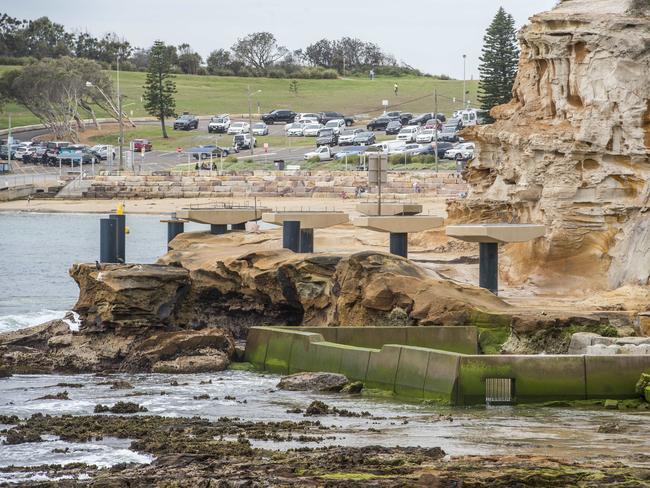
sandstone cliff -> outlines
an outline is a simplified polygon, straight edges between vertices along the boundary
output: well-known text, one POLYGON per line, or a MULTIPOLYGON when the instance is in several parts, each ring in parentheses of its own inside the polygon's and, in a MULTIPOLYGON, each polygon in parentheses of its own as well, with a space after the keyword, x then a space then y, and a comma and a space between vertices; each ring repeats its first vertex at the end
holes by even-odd
POLYGON ((547 225, 547 237, 534 243, 509 247, 504 265, 505 275, 514 282, 533 276, 537 282, 550 286, 587 289, 614 288, 627 284, 646 285, 650 274, 650 220, 647 212, 650 172, 650 19, 636 1, 629 0, 566 0, 551 11, 534 16, 520 34, 521 58, 511 103, 493 109, 496 124, 476 128, 471 135, 478 141, 479 151, 466 173, 471 189, 468 199, 449 203, 450 219, 465 221, 503 221, 538 222, 547 225))

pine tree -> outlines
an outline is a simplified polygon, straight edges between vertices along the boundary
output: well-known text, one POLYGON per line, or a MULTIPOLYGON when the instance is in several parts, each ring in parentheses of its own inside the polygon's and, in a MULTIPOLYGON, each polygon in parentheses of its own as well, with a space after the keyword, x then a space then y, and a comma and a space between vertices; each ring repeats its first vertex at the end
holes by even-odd
POLYGON ((492 107, 509 102, 512 98, 512 89, 517 71, 519 54, 513 17, 501 7, 498 11, 486 32, 482 54, 480 58, 481 63, 479 67, 480 77, 478 98, 482 109, 489 111, 492 107))
POLYGON ((165 118, 174 117, 176 113, 175 101, 176 85, 174 80, 175 76, 171 73, 172 65, 168 49, 162 41, 156 41, 150 51, 149 56, 148 70, 144 87, 144 92, 143 97, 145 110, 151 115, 161 121, 162 133, 164 138, 168 138, 165 122, 165 118))

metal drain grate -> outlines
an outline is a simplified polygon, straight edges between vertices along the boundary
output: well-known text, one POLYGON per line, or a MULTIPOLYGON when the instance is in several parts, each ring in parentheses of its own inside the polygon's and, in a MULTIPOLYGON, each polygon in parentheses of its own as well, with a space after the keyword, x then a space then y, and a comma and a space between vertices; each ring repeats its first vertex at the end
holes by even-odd
POLYGON ((514 379, 510 378, 486 378, 485 383, 486 387, 485 400, 487 405, 506 405, 514 403, 514 379))

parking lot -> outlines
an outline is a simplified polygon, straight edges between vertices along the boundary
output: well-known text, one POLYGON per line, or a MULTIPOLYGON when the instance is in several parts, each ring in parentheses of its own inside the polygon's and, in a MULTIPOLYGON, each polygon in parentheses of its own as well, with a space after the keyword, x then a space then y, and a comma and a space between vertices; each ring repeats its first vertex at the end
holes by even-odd
MULTIPOLYGON (((287 137, 284 123, 268 124, 269 136, 257 137, 258 145, 253 150, 243 149, 231 155, 242 162, 252 160, 258 163, 268 163, 271 170, 274 161, 282 160, 289 164, 299 164, 305 161, 305 153, 316 149, 316 137, 287 137), (269 141, 266 148, 264 141, 269 141)), ((127 145, 124 155, 125 168, 140 172, 151 172, 164 171, 185 166, 192 170, 197 160, 185 152, 189 147, 183 147, 176 150, 159 150, 155 148, 143 154, 130 152, 127 145)), ((78 167, 72 168, 68 166, 50 167, 37 164, 23 164, 18 161, 12 161, 12 175, 0 175, 0 183, 9 186, 47 181, 55 181, 59 174, 78 174, 78 167)), ((212 144, 231 149, 234 135, 208 133, 209 118, 201 116, 197 130, 183 131, 183 134, 189 136, 195 146, 212 144)), ((25 132, 14 134, 20 140, 25 141, 43 135, 45 131, 41 130, 25 132)), ((111 165, 107 160, 95 165, 95 171, 106 170, 116 170, 119 164, 117 156, 111 165)), ((377 141, 393 140, 395 136, 386 136, 383 131, 374 131, 377 141)), ((366 128, 366 121, 355 123, 351 128, 366 128)), ((85 164, 84 169, 85 174, 92 174, 91 165, 85 164)), ((158 122, 140 122, 138 125, 158 125, 158 122)), ((247 122, 247 119, 233 118, 232 122, 247 122)), ((340 146, 333 146, 332 153, 340 150, 340 146)), ((174 121, 170 121, 169 132, 175 133, 171 126, 174 121)), ((125 134, 128 146, 129 136, 128 130, 125 134)), ((254 124, 259 119, 253 119, 254 124)))

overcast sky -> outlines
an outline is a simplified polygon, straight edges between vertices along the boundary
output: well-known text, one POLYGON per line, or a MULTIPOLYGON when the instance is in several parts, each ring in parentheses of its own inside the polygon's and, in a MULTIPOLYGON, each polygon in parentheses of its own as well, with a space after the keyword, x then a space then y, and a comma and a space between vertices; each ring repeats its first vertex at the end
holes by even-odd
POLYGON ((268 31, 273 33, 281 44, 293 50, 303 47, 324 37, 331 39, 349 36, 376 43, 400 60, 431 74, 445 73, 460 79, 463 73, 462 54, 467 54, 467 78, 476 77, 484 32, 500 5, 513 15, 519 29, 531 15, 551 8, 558 0, 413 0, 403 3, 397 0, 113 0, 106 2, 91 0, 21 0, 4 3, 2 10, 14 17, 30 19, 45 15, 70 29, 86 30, 96 36, 114 31, 139 47, 149 47, 157 38, 176 45, 187 42, 205 58, 213 49, 230 47, 237 39, 251 32, 268 31))

